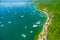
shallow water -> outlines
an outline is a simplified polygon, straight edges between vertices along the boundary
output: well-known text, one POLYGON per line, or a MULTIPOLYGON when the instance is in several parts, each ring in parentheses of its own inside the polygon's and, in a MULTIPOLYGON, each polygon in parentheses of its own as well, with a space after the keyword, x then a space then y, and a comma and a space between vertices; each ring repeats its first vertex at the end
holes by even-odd
POLYGON ((45 22, 47 18, 47 16, 42 12, 38 10, 36 10, 36 6, 31 4, 27 5, 29 4, 25 5, 16 5, 18 6, 14 5, 13 7, 13 4, 9 5, 11 4, 8 5, 4 4, 0 4, 1 5, 0 8, 0 40, 34 40, 34 37, 37 35, 38 31, 41 31, 45 22))

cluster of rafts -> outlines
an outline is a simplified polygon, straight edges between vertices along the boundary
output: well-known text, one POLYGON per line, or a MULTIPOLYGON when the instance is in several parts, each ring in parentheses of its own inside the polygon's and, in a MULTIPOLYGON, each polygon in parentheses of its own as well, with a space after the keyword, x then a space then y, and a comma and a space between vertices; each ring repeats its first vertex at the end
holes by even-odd
POLYGON ((23 5, 21 3, 20 4, 19 3, 16 4, 16 3, 9 3, 7 4, 7 3, 1 3, 0 5, 2 5, 0 6, 0 38, 1 40, 34 40, 35 35, 37 35, 37 32, 40 30, 41 31, 46 20, 46 15, 43 12, 36 10, 36 6, 29 3, 27 4, 24 3, 24 5, 23 5), (8 5, 9 4, 9 5, 8 5))

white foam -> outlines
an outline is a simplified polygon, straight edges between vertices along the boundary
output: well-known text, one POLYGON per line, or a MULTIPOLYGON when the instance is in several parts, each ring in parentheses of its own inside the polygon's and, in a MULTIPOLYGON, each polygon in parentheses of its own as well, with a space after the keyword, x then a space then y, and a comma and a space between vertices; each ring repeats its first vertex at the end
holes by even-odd
POLYGON ((3 27, 5 25, 3 24, 0 26, 3 27))
POLYGON ((27 36, 24 34, 20 35, 24 38, 27 36))
POLYGON ((39 21, 37 22, 36 23, 36 24, 40 24, 40 21, 39 21))
POLYGON ((8 24, 9 24, 13 22, 9 21, 8 24))
POLYGON ((30 31, 30 33, 33 33, 33 31, 30 31))
POLYGON ((37 27, 39 26, 35 24, 34 23, 33 28, 37 27))
POLYGON ((25 30, 27 27, 28 26, 25 26, 25 30))
POLYGON ((42 17, 45 17, 41 14, 38 14, 42 17))
POLYGON ((23 16, 25 15, 21 15, 21 18, 25 17, 23 16))

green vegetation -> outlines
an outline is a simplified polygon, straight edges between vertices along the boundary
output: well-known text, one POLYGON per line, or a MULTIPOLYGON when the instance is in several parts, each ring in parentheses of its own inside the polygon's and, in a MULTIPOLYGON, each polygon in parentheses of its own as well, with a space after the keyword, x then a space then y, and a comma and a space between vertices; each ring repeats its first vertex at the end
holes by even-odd
POLYGON ((48 10, 53 12, 53 16, 54 16, 52 20, 52 24, 48 27, 48 40, 60 40, 60 3, 58 3, 59 1, 58 2, 56 1, 57 2, 53 3, 47 5, 48 9, 48 10))
MULTIPOLYGON (((43 10, 45 7, 46 9, 47 7, 48 13, 50 16, 50 17, 52 16, 49 14, 53 14, 53 18, 51 24, 48 28, 48 40, 60 40, 60 0, 54 0, 53 2, 49 2, 45 3, 41 2, 41 4, 39 0, 37 5, 37 1, 36 4, 38 9, 43 10)), ((49 1, 50 0, 48 0, 48 1, 49 1)))

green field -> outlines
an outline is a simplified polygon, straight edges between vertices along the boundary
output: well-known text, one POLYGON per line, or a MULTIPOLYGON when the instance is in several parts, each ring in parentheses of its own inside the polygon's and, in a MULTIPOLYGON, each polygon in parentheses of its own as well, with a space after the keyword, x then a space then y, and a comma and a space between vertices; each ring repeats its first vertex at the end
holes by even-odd
POLYGON ((39 1, 36 2, 37 6, 38 9, 42 10, 43 8, 47 8, 48 12, 48 13, 50 16, 51 17, 50 13, 51 14, 53 14, 53 18, 51 22, 51 24, 48 28, 48 40, 60 40, 60 0, 49 1, 49 0, 48 1, 50 2, 43 2, 39 1), (38 2, 38 5, 37 3, 38 2))

